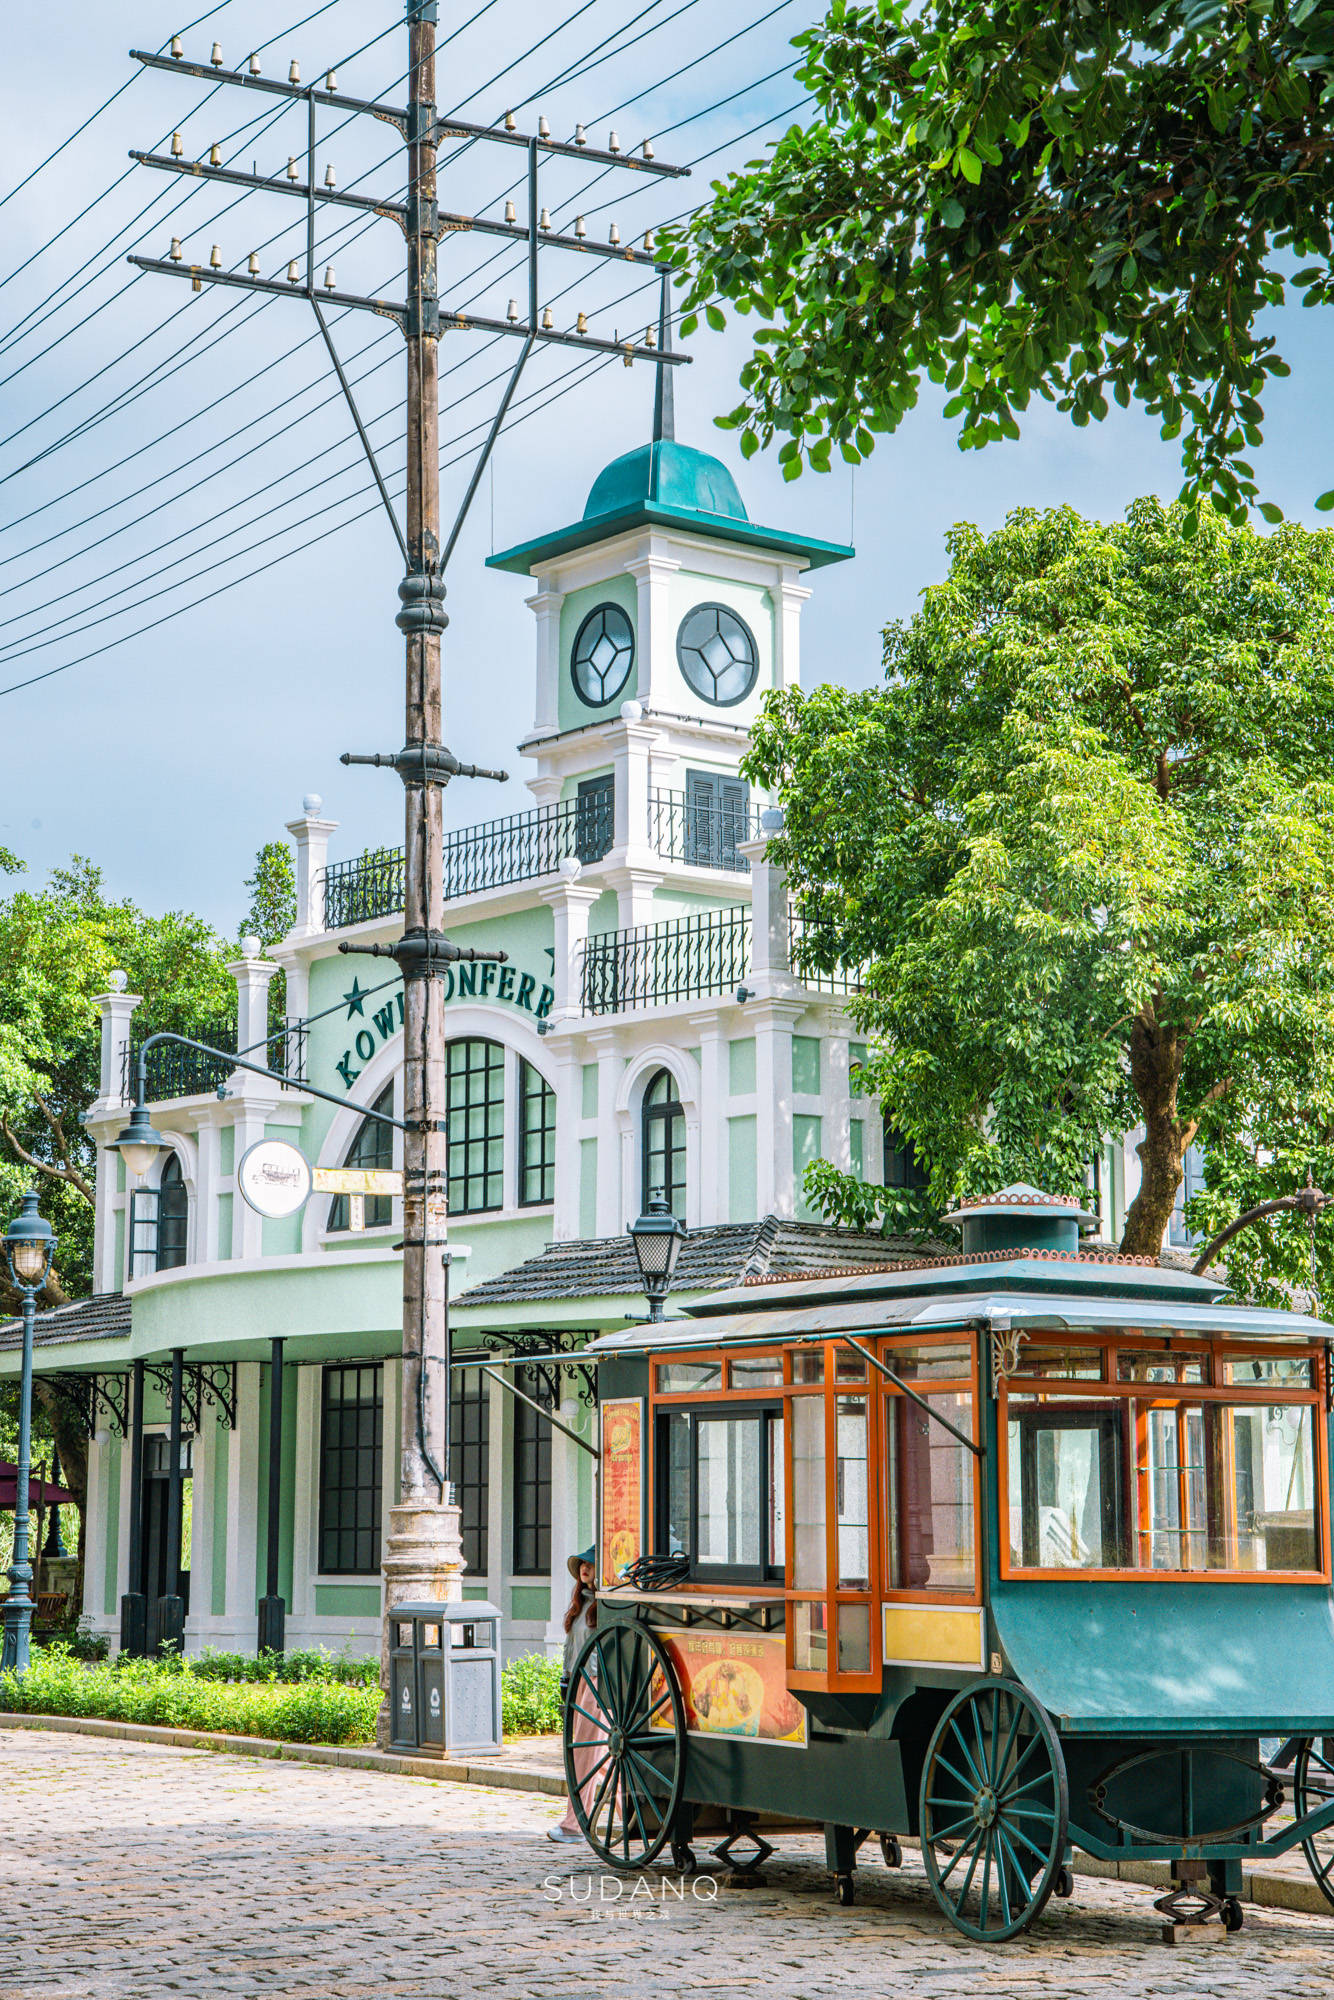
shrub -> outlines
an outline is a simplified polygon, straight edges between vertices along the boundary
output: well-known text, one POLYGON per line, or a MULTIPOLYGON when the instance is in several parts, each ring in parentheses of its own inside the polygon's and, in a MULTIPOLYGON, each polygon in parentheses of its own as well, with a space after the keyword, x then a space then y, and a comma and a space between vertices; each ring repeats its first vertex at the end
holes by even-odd
POLYGON ((361 1687, 378 1686, 379 1659, 328 1654, 324 1649, 293 1650, 283 1653, 267 1651, 257 1654, 208 1650, 189 1659, 190 1669, 201 1679, 239 1683, 274 1682, 295 1683, 315 1681, 343 1683, 361 1687))
POLYGON ((559 1683, 562 1667, 561 1658, 531 1653, 510 1661, 502 1671, 502 1704, 503 1726, 505 1734, 539 1734, 557 1732, 561 1726, 559 1683))

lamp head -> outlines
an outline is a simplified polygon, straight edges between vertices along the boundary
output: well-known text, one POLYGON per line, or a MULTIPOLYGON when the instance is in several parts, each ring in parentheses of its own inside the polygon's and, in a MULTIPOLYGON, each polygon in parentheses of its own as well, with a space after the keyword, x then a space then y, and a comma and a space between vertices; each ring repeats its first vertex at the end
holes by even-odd
POLYGON ((57 1239, 50 1225, 38 1212, 38 1196, 34 1189, 24 1194, 21 1212, 11 1223, 4 1237, 4 1245, 11 1276, 15 1284, 25 1289, 35 1289, 41 1285, 49 1270, 57 1239))
POLYGON ((645 1211, 629 1228, 644 1289, 649 1302, 651 1320, 659 1320, 663 1317, 662 1306, 670 1288, 679 1252, 688 1232, 672 1211, 660 1191, 654 1190, 645 1211))
POLYGON ((137 1177, 144 1178, 152 1168, 159 1153, 167 1143, 160 1132, 153 1127, 147 1105, 139 1104, 134 1107, 129 1124, 111 1145, 120 1152, 128 1170, 137 1177))

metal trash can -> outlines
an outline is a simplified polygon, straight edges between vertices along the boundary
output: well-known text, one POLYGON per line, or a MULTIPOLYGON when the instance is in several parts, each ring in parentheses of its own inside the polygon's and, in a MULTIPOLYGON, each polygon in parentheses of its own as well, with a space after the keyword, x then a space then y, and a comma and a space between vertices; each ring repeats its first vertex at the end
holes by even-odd
POLYGON ((392 1608, 390 1656, 393 1723, 391 1748, 439 1755, 496 1753, 502 1748, 499 1608, 482 1601, 404 1603, 392 1608))

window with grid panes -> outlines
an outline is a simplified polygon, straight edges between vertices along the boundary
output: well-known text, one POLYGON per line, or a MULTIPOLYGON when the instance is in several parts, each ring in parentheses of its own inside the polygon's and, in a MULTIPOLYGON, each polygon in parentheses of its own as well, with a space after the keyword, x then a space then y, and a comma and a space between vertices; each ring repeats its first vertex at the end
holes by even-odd
POLYGON ((523 1059, 519 1066, 520 1134, 519 1157, 519 1205, 533 1205, 551 1202, 554 1196, 555 1144, 555 1093, 540 1072, 523 1059))
POLYGON ((156 1266, 158 1270, 176 1269, 187 1262, 188 1196, 179 1157, 173 1151, 165 1161, 160 1179, 158 1198, 156 1266))
MULTIPOLYGON (((513 1398, 513 1571, 521 1575, 545 1574, 550 1568, 551 1473, 551 1427, 542 1414, 517 1398, 513 1398)), ((544 1382, 535 1368, 522 1368, 515 1371, 516 1386, 524 1395, 542 1402, 544 1382)))
POLYGON ((459 1371, 451 1386, 450 1415, 450 1476, 461 1513, 462 1555, 469 1572, 486 1574, 488 1564, 489 1384, 478 1370, 459 1371))
MULTIPOLYGON (((365 1118, 360 1125, 342 1165, 350 1168, 386 1170, 393 1168, 393 1128, 376 1118, 365 1118)), ((388 1196, 369 1196, 364 1198, 364 1224, 366 1228, 389 1227, 392 1219, 392 1198, 388 1196)), ((340 1195, 332 1201, 327 1227, 330 1232, 348 1231, 350 1227, 349 1197, 340 1195)), ((383 1116, 393 1116, 393 1084, 383 1090, 371 1108, 383 1116)))
POLYGON ((668 1070, 662 1069, 653 1076, 645 1092, 642 1111, 642 1201, 645 1209, 655 1195, 661 1195, 679 1220, 686 1220, 686 1135, 684 1110, 678 1096, 676 1082, 668 1070))
POLYGON ((327 1575, 370 1575, 380 1568, 383 1429, 382 1366, 378 1364, 327 1367, 323 1374, 320 1461, 320 1573, 327 1575))
POLYGON ((504 1201, 504 1172, 505 1060, 502 1046, 489 1040, 470 1039, 449 1043, 447 1050, 448 1200, 449 1213, 457 1215, 501 1208, 504 1201))

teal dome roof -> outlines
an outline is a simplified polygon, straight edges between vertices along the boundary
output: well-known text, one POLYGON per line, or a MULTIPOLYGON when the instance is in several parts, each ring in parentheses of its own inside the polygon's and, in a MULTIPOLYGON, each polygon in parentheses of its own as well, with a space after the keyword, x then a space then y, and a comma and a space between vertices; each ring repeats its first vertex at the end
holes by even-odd
POLYGON ((745 522, 749 517, 731 473, 719 459, 669 438, 642 446, 612 461, 598 476, 590 490, 583 517, 585 521, 642 508, 648 503, 745 522))

